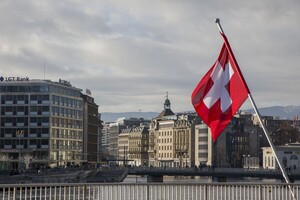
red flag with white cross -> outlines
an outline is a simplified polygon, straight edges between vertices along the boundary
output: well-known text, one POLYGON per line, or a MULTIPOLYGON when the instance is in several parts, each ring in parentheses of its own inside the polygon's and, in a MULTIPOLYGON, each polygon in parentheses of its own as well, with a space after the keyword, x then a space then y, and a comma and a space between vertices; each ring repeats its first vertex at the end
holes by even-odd
POLYGON ((248 88, 241 73, 238 65, 232 52, 229 44, 225 35, 221 33, 223 37, 224 41, 221 51, 217 60, 207 73, 204 76, 193 91, 191 98, 192 103, 199 117, 210 127, 214 142, 230 122, 234 115, 247 98, 249 93, 250 93, 248 88))

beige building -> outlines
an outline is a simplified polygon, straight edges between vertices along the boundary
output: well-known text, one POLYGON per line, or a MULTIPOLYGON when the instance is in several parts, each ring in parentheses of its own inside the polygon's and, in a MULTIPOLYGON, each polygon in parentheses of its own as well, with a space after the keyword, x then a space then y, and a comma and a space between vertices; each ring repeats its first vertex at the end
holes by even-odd
POLYGON ((173 132, 172 128, 174 123, 174 119, 176 119, 176 115, 174 114, 170 108, 170 102, 168 98, 165 101, 164 105, 164 109, 159 115, 159 116, 151 120, 150 126, 149 129, 149 147, 148 151, 149 159, 149 166, 153 166, 155 167, 162 166, 162 162, 167 162, 169 159, 169 164, 173 162, 172 157, 173 159, 173 147, 174 146, 170 147, 173 140, 173 132), (172 152, 172 155, 169 154, 172 152))
POLYGON ((157 128, 156 126, 157 122, 156 120, 152 120, 150 124, 149 131, 149 140, 148 155, 148 159, 149 157, 148 162, 149 166, 155 166, 156 161, 155 158, 156 160, 155 154, 156 156, 156 150, 155 141, 157 133, 157 128))
POLYGON ((195 125, 199 123, 201 121, 200 120, 196 115, 192 114, 183 114, 177 116, 177 119, 174 124, 174 144, 173 142, 174 148, 174 166, 177 167, 189 166, 190 167, 195 165, 195 125))
POLYGON ((128 159, 129 141, 129 134, 131 130, 130 128, 125 128, 127 129, 121 129, 121 133, 118 136, 118 156, 117 163, 120 165, 127 165, 128 159))
POLYGON ((167 97, 164 104, 164 110, 160 113, 158 117, 154 118, 151 122, 149 132, 149 165, 157 167, 178 167, 191 166, 195 165, 195 124, 199 123, 200 119, 196 115, 192 114, 181 114, 175 115, 172 111, 170 107, 170 102, 167 97))
MULTIPOLYGON (((159 124, 159 128, 156 137, 156 145, 155 143, 156 148, 155 149, 157 150, 155 155, 157 162, 154 166, 167 166, 171 167, 173 165, 174 161, 174 147, 173 143, 174 139, 174 132, 173 128, 174 126, 174 122, 173 118, 168 120, 163 120, 158 122, 159 124)), ((175 114, 174 117, 176 117, 175 114)), ((184 146, 184 144, 181 145, 184 146)))
POLYGON ((135 127, 131 129, 129 136, 129 150, 128 155, 129 159, 128 164, 132 166, 148 166, 148 152, 149 138, 149 134, 148 127, 144 125, 140 125, 139 127, 135 127))

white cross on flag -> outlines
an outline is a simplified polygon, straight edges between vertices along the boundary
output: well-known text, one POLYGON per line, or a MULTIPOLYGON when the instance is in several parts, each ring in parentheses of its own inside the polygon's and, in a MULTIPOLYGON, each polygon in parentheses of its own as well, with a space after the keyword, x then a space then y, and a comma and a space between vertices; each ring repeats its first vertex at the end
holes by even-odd
POLYGON ((191 97, 192 103, 199 117, 210 127, 213 139, 215 141, 231 120, 234 115, 247 98, 249 93, 249 90, 240 71, 240 70, 232 52, 229 44, 225 35, 221 34, 224 40, 224 43, 218 58, 215 63, 198 84, 194 90, 191 97))

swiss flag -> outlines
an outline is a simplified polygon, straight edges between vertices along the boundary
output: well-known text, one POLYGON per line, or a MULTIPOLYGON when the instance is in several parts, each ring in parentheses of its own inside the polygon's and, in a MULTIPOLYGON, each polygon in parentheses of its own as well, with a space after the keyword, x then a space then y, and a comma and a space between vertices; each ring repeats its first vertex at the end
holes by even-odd
POLYGON ((222 34, 224 41, 221 51, 217 60, 215 63, 205 75, 193 91, 191 98, 192 103, 199 117, 210 127, 213 140, 215 141, 231 120, 234 115, 247 98, 249 93, 250 93, 238 66, 225 35, 222 34))

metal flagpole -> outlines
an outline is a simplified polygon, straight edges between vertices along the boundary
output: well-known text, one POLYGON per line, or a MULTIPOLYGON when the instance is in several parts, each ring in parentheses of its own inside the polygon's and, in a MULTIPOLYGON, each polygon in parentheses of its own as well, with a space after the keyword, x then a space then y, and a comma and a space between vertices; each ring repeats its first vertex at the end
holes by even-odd
MULTIPOLYGON (((265 126, 262 121, 261 117, 259 113, 256 105, 254 101, 250 92, 249 90, 248 96, 256 114, 264 132, 267 139, 273 152, 273 153, 278 164, 284 178, 286 182, 286 183, 290 184, 290 181, 285 170, 281 164, 281 163, 277 155, 275 148, 271 139, 267 131, 265 126)), ((220 19, 218 18, 216 18, 215 23, 217 23, 218 28, 220 32, 224 35, 225 35, 220 23, 220 19)), ((290 192, 294 200, 295 199, 296 199, 294 194, 292 190, 290 185, 288 185, 290 192)))
MULTIPOLYGON (((263 122, 262 123, 261 117, 259 113, 256 105, 252 97, 251 93, 249 93, 248 96, 253 107, 260 123, 267 139, 273 152, 273 153, 278 164, 284 178, 286 182, 286 183, 290 184, 290 182, 289 178, 278 157, 274 146, 272 141, 269 135, 263 122)), ((295 199, 296 199, 294 194, 290 185, 288 185, 290 192, 294 200, 295 199)))

